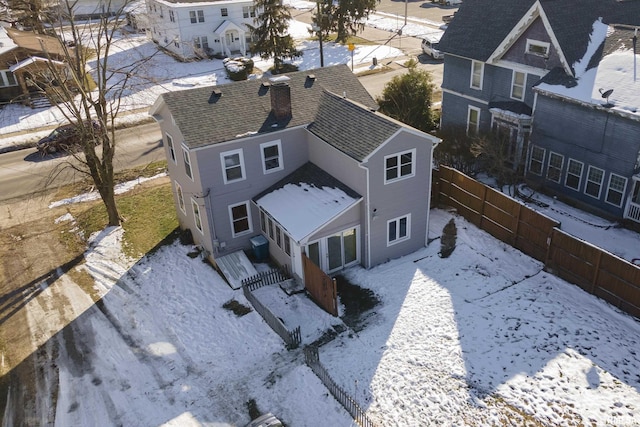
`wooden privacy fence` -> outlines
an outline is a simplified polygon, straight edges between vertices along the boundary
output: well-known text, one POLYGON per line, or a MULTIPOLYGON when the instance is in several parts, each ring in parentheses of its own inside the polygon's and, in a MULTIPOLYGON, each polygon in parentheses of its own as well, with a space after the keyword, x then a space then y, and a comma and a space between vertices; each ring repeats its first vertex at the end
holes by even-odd
POLYGON ((330 277, 325 273, 303 253, 302 254, 305 287, 316 303, 326 311, 334 316, 338 316, 337 291, 337 285, 335 280, 330 277))
POLYGON ((248 286, 243 285, 242 287, 244 295, 254 308, 262 317, 269 326, 284 340, 287 345, 287 348, 294 349, 298 347, 301 342, 301 331, 299 326, 292 330, 293 331, 288 330, 281 320, 276 316, 253 295, 248 286))
POLYGON ((365 412, 352 397, 333 380, 319 360, 319 353, 316 347, 308 346, 304 348, 305 362, 326 387, 334 397, 349 413, 358 424, 362 427, 375 427, 375 424, 367 417, 365 412))
POLYGON ((290 277, 287 272, 280 269, 271 269, 271 270, 259 273, 253 276, 246 278, 241 281, 242 286, 247 286, 251 292, 263 286, 280 283, 285 281, 289 279, 290 277))
POLYGON ((526 254, 544 263, 547 270, 616 306, 628 313, 640 318, 640 267, 581 240, 575 238, 560 230, 560 223, 541 214, 523 205, 517 201, 449 167, 441 166, 433 181, 438 183, 434 192, 434 200, 454 207, 465 219, 526 254))

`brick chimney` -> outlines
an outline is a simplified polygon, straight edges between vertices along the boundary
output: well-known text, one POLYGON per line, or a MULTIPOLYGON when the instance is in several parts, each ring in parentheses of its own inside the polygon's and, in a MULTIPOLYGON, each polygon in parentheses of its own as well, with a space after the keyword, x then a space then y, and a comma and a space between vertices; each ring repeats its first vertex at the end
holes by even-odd
POLYGON ((292 114, 291 107, 291 96, 289 83, 290 78, 286 76, 278 76, 270 79, 271 86, 270 90, 271 108, 276 120, 281 120, 290 118, 292 114))

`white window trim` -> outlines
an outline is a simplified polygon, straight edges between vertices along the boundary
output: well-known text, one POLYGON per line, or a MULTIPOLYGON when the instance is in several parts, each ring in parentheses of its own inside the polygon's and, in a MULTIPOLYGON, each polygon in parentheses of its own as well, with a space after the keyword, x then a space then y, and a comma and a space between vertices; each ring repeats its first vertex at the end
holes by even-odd
POLYGON ((522 101, 525 99, 526 95, 526 91, 527 73, 522 71, 514 70, 512 70, 512 77, 510 91, 510 95, 511 99, 516 99, 514 100, 522 101), (524 79, 522 87, 522 97, 518 98, 513 95, 514 89, 513 91, 517 73, 518 74, 522 74, 524 75, 524 79))
POLYGON ((222 174, 224 183, 227 184, 242 181, 246 179, 245 167, 243 153, 243 149, 238 149, 220 153, 220 157, 222 169, 222 174), (239 153, 239 159, 241 170, 241 178, 234 179, 229 181, 227 178, 227 168, 225 162, 225 157, 231 156, 239 153))
POLYGON ((545 178, 546 179, 553 182, 560 183, 562 179, 562 173, 564 166, 564 155, 551 151, 550 150, 548 158, 546 171, 545 178), (561 157, 561 164, 559 170, 558 179, 556 180, 550 178, 549 176, 549 172, 551 168, 551 161, 554 155, 557 156, 561 157))
POLYGON ((233 238, 239 237, 253 232, 253 227, 251 215, 251 209, 249 201, 242 202, 231 205, 228 206, 228 210, 229 216, 232 235, 233 238), (242 206, 246 206, 247 213, 248 229, 238 233, 235 232, 234 227, 234 220, 233 216, 232 209, 238 206, 242 206))
POLYGON ((193 171, 190 159, 190 154, 187 148, 183 146, 182 145, 183 155, 183 159, 185 167, 185 173, 193 182, 194 180, 193 175, 193 171), (188 173, 187 170, 187 164, 188 166, 188 173))
POLYGON ((531 39, 527 39, 525 53, 546 58, 548 58, 549 54, 550 47, 550 43, 531 39), (531 47, 532 46, 537 46, 545 48, 546 53, 545 54, 541 54, 533 52, 530 51, 531 47))
POLYGON ((470 105, 468 106, 467 117, 466 131, 467 135, 469 135, 470 124, 470 111, 473 110, 477 112, 477 119, 476 128, 474 131, 474 135, 477 135, 479 132, 480 123, 481 109, 477 107, 470 105))
POLYGON ((568 188, 577 191, 581 190, 580 189, 582 184, 582 180, 584 169, 584 163, 572 158, 569 158, 567 163, 567 167, 565 176, 565 180, 564 185, 568 188), (570 173, 570 166, 571 162, 579 163, 581 166, 581 172, 579 177, 578 178, 578 187, 576 188, 571 187, 567 185, 567 182, 569 175, 574 176, 576 175, 570 173))
POLYGON ((607 189, 604 200, 605 200, 605 203, 609 204, 616 207, 621 207, 624 203, 624 197, 628 183, 628 179, 625 177, 621 175, 613 173, 610 173, 608 182, 607 189), (612 178, 614 175, 620 178, 624 179, 624 186, 621 192, 621 199, 619 204, 615 204, 608 201, 609 192, 611 189, 611 182, 612 178))
POLYGON ((392 246, 411 239, 411 214, 409 214, 397 217, 387 221, 386 228, 386 235, 387 247, 392 246), (397 238, 392 242, 388 239, 390 238, 389 233, 389 227, 390 223, 395 222, 397 223, 396 227, 396 231, 400 230, 399 229, 399 221, 404 218, 408 219, 407 220, 407 232, 406 236, 401 238, 397 238))
POLYGON ((176 181, 175 180, 176 195, 178 199, 178 205, 179 209, 182 213, 186 215, 186 204, 184 198, 184 193, 180 184, 176 181))
POLYGON ((167 142, 168 150, 169 148, 170 157, 174 164, 177 164, 177 160, 175 152, 175 146, 174 141, 172 136, 167 132, 166 134, 167 142))
POLYGON ((383 160, 384 176, 384 185, 388 184, 411 178, 415 176, 416 164, 416 148, 404 151, 385 156, 383 160), (396 157, 398 160, 398 167, 397 165, 399 176, 389 180, 387 178, 387 159, 391 158, 396 157), (407 153, 411 153, 411 173, 407 175, 402 176, 400 175, 401 167, 400 161, 402 156, 407 153))
POLYGON ((197 230, 201 233, 204 234, 203 230, 203 226, 201 214, 201 208, 199 204, 197 203, 195 199, 191 198, 192 206, 192 210, 194 217, 194 225, 197 230), (200 225, 200 227, 198 227, 198 222, 200 225))
POLYGON ((602 193, 605 172, 603 169, 589 165, 587 171, 585 187, 583 193, 588 196, 600 200, 602 193), (589 180, 589 177, 591 169, 596 169, 602 171, 602 177, 599 184, 599 191, 597 196, 594 196, 588 193, 587 194, 587 189, 589 182, 595 182, 589 180))
POLYGON ((529 167, 529 171, 530 173, 538 176, 542 176, 544 169, 545 159, 546 161, 547 155, 547 150, 541 147, 533 145, 532 148, 528 166, 529 167), (540 173, 535 172, 531 170, 531 163, 533 159, 533 152, 535 148, 538 148, 542 150, 543 154, 542 158, 540 161, 540 173))
POLYGON ((280 140, 273 141, 267 142, 260 144, 260 150, 262 162, 263 173, 267 174, 279 171, 284 169, 281 142, 280 140), (266 160, 264 151, 266 147, 267 148, 274 146, 275 145, 278 149, 278 167, 266 170, 266 160))
POLYGON ((472 60, 471 70, 470 83, 470 88, 478 90, 482 90, 483 87, 484 73, 485 64, 483 62, 472 60), (480 81, 478 86, 474 86, 473 82, 474 78, 474 72, 475 66, 476 64, 480 64, 480 81))

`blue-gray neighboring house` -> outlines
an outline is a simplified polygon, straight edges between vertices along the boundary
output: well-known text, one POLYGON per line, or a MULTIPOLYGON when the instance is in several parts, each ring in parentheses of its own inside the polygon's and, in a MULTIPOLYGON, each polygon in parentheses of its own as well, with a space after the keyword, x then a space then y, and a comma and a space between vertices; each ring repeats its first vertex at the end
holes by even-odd
POLYGON ((640 52, 637 40, 640 23, 640 0, 466 0, 441 39, 440 48, 445 52, 441 125, 444 132, 462 128, 469 134, 497 134, 507 140, 507 154, 513 168, 521 171, 529 181, 577 204, 606 215, 640 222, 640 52))

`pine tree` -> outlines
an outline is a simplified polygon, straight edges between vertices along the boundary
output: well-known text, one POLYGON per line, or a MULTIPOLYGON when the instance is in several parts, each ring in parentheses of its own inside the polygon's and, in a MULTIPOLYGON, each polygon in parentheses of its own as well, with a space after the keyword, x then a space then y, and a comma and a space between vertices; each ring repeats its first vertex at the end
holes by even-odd
POLYGON ((252 49, 254 53, 258 53, 264 60, 273 57, 274 61, 274 71, 280 70, 285 59, 298 57, 303 54, 296 49, 293 38, 287 33, 289 20, 291 19, 291 15, 287 7, 281 4, 279 0, 256 0, 254 5, 261 11, 254 20, 255 26, 249 26, 255 41, 252 49))
POLYGON ((314 24, 323 30, 324 37, 331 32, 336 32, 336 42, 345 43, 349 37, 364 29, 366 18, 375 11, 376 7, 380 0, 340 0, 336 1, 328 0, 319 0, 318 7, 319 12, 317 12, 313 19, 314 24))

